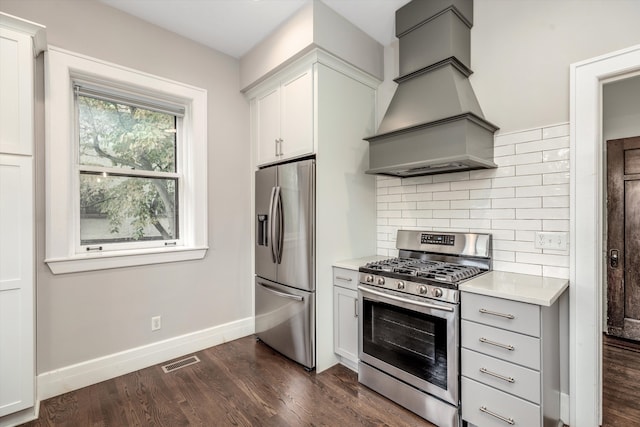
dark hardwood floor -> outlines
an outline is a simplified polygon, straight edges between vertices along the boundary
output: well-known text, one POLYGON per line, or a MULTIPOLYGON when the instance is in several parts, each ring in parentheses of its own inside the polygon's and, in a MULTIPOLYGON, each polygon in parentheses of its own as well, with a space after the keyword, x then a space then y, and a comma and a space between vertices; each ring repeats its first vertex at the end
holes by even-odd
POLYGON ((359 384, 355 373, 339 365, 319 374, 306 372, 303 368, 278 354, 252 337, 247 337, 196 353, 201 362, 167 374, 157 365, 41 402, 39 419, 23 425, 28 427, 53 426, 94 426, 113 427, 136 426, 358 426, 407 426, 434 427, 430 423, 359 384))
POLYGON ((623 427, 640 426, 640 343, 624 340, 604 335, 603 342, 603 427, 623 427))

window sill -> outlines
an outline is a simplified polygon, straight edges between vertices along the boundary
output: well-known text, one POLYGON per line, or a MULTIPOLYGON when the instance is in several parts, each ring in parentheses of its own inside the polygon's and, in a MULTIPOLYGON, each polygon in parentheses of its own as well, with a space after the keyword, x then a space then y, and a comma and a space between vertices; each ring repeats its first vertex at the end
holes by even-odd
POLYGON ((95 253, 71 256, 66 258, 46 259, 45 260, 53 274, 61 274, 117 268, 164 263, 192 260, 203 259, 208 248, 206 247, 191 247, 189 248, 173 248, 169 249, 165 248, 157 249, 137 250, 117 251, 101 253, 95 253))

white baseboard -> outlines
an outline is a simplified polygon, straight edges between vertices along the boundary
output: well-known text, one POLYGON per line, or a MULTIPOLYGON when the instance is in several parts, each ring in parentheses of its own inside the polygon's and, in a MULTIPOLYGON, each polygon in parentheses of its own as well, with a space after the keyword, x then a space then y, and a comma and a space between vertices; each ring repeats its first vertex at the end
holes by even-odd
POLYGON ((560 392, 560 416, 563 423, 570 426, 570 394, 560 392))
POLYGON ((37 376, 37 383, 38 399, 43 400, 144 368, 185 355, 240 338, 254 333, 254 318, 250 317, 236 321, 154 343, 72 365, 52 371, 43 373, 37 376))
POLYGON ((33 407, 24 410, 19 412, 0 417, 0 427, 14 427, 25 423, 31 421, 36 420, 38 417, 40 402, 36 401, 33 407))

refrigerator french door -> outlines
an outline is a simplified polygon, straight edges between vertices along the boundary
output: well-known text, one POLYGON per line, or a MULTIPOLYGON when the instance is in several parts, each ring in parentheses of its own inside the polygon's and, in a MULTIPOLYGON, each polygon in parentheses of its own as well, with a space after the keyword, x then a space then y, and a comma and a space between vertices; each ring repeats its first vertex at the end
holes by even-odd
POLYGON ((255 328, 257 337, 266 344, 310 370, 315 367, 315 262, 314 251, 315 229, 314 225, 315 199, 315 160, 309 159, 301 161, 273 166, 258 170, 255 174, 256 244, 255 249, 255 328))

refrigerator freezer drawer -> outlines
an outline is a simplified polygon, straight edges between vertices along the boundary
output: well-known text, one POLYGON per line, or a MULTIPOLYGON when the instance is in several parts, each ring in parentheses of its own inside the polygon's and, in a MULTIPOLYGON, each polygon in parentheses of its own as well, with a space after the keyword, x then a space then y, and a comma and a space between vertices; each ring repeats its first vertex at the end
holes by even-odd
POLYGON ((255 293, 255 328, 257 337, 271 347, 284 355, 310 369, 315 368, 315 293, 288 287, 261 278, 256 276, 255 293))

